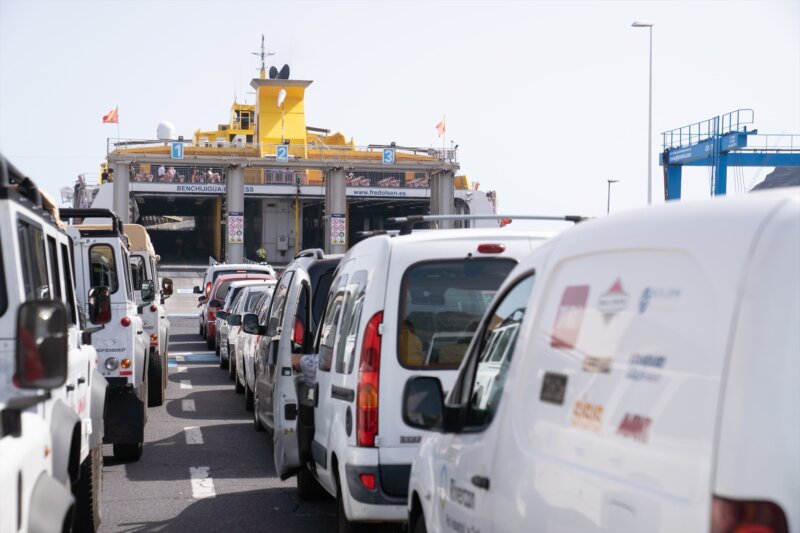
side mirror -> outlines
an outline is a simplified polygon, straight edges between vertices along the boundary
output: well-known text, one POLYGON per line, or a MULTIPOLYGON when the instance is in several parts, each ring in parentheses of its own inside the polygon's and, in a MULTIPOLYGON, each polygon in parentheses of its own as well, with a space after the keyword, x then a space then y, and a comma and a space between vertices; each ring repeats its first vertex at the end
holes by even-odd
POLYGON ((105 324, 111 321, 112 316, 111 307, 111 300, 109 288, 105 286, 92 288, 89 292, 87 300, 88 312, 90 322, 94 324, 105 324))
POLYGON ((193 293, 196 294, 202 294, 202 291, 200 287, 198 286, 194 286, 193 289, 193 293))
MULTIPOLYGON (((173 285, 173 280, 168 278, 162 279, 162 293, 164 297, 168 297, 172 295, 174 290, 173 285)), ((195 288, 199 290, 199 286, 195 288)))
POLYGON ((211 300, 208 304, 209 307, 215 308, 219 308, 223 305, 221 301, 217 299, 213 299, 215 300, 211 300))
POLYGON ((218 320, 227 320, 230 315, 228 312, 222 311, 218 311, 215 315, 218 320))
POLYGON ((16 377, 19 387, 29 389, 51 389, 59 387, 66 382, 68 345, 66 309, 62 302, 50 301, 31 301, 21 304, 17 314, 16 377))
POLYGON ((155 298, 155 283, 151 280, 147 280, 142 282, 141 287, 141 297, 143 302, 147 303, 152 302, 155 298))
POLYGON ((406 383, 403 395, 403 419, 406 424, 415 428, 429 430, 442 430, 444 414, 444 394, 439 379, 428 376, 419 376, 409 379, 406 383))
POLYGON ((243 316, 241 322, 242 328, 245 333, 256 335, 262 334, 261 329, 259 326, 257 314, 249 313, 243 316))
POLYGON ((242 323, 242 316, 238 314, 229 315, 231 314, 229 314, 227 320, 229 326, 240 326, 242 323))

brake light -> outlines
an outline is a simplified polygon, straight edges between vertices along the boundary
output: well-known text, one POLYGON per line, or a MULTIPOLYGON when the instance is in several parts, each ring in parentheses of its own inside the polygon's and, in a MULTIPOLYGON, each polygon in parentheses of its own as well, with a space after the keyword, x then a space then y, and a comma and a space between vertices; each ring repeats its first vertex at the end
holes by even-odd
POLYGON ((131 323, 131 319, 127 316, 125 316, 121 318, 120 323, 122 327, 129 327, 131 323))
POLYGON ((207 282, 206 285, 205 290, 205 294, 206 298, 208 298, 212 286, 211 282, 207 282))
POLYGON ((380 327, 382 323, 383 312, 377 312, 369 321, 365 330, 362 346, 362 352, 360 361, 357 394, 357 442, 359 446, 371 447, 375 446, 375 438, 378 434, 379 380, 381 346, 380 327))
POLYGON ((375 475, 371 473, 363 473, 359 475, 360 481, 364 487, 371 491, 375 490, 376 486, 376 482, 375 475))
POLYGON ((154 304, 152 304, 149 309, 150 309, 151 312, 156 312, 158 309, 156 305, 154 304))
POLYGON ((484 254, 492 254, 501 253, 506 250, 504 244, 480 244, 477 249, 478 252, 484 254))
POLYGON ((773 502, 761 501, 735 500, 714 496, 712 502, 711 533, 733 532, 738 533, 788 533, 788 526, 785 515, 781 508, 773 502))
POLYGON ((301 346, 304 344, 305 336, 305 328, 303 323, 299 316, 295 316, 294 324, 292 331, 292 339, 294 343, 301 346))
POLYGON ((216 309, 210 307, 208 313, 208 320, 211 321, 215 321, 216 319, 215 313, 213 309, 216 309))

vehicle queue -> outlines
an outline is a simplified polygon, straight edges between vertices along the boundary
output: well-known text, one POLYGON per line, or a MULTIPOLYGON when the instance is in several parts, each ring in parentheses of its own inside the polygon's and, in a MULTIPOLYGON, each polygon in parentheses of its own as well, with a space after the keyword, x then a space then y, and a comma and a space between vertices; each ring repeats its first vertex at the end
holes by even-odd
MULTIPOLYGON (((338 531, 370 530, 376 522, 406 522, 410 531, 796 531, 800 524, 800 425, 800 391, 794 383, 800 375, 800 191, 792 189, 696 203, 667 205, 583 222, 557 235, 497 228, 380 232, 334 257, 315 249, 299 253, 278 278, 272 266, 245 264, 210 266, 199 287, 199 330, 253 413, 253 429, 271 433, 273 460, 280 479, 297 478, 298 499, 336 498, 338 531)), ((140 458, 148 408, 164 402, 169 326, 162 304, 172 293, 172 281, 158 279, 157 256, 143 228, 122 224, 108 210, 59 210, 25 177, 1 157, 2 277, 0 281, 0 411, 0 494, 2 531, 96 530, 100 523, 101 443, 113 443, 115 456, 128 461, 140 458), (84 219, 84 224, 65 226, 61 218, 84 219), (85 224, 87 218, 112 220, 110 224, 85 224)))

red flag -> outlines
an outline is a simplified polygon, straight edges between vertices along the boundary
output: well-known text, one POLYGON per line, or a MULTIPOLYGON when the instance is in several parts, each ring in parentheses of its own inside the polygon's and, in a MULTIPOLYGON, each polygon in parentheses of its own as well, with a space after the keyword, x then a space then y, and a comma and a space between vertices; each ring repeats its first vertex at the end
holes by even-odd
POLYGON ((118 107, 116 107, 107 114, 103 116, 103 123, 118 123, 118 107))
POLYGON ((443 120, 436 125, 437 132, 439 137, 443 136, 446 131, 446 122, 444 118, 443 119, 443 120))

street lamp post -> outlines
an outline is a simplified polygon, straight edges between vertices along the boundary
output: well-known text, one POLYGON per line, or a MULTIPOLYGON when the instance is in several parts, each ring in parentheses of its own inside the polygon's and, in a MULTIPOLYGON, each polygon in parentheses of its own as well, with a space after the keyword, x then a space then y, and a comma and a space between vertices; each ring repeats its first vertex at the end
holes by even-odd
POLYGON ((649 28, 649 100, 648 123, 648 205, 652 204, 652 116, 652 91, 653 43, 653 38, 652 31, 654 24, 653 22, 638 21, 634 21, 631 26, 639 28, 644 27, 649 28))
POLYGON ((618 183, 619 181, 620 180, 608 179, 607 180, 608 184, 607 205, 607 214, 610 213, 610 195, 611 185, 614 183, 618 183))

